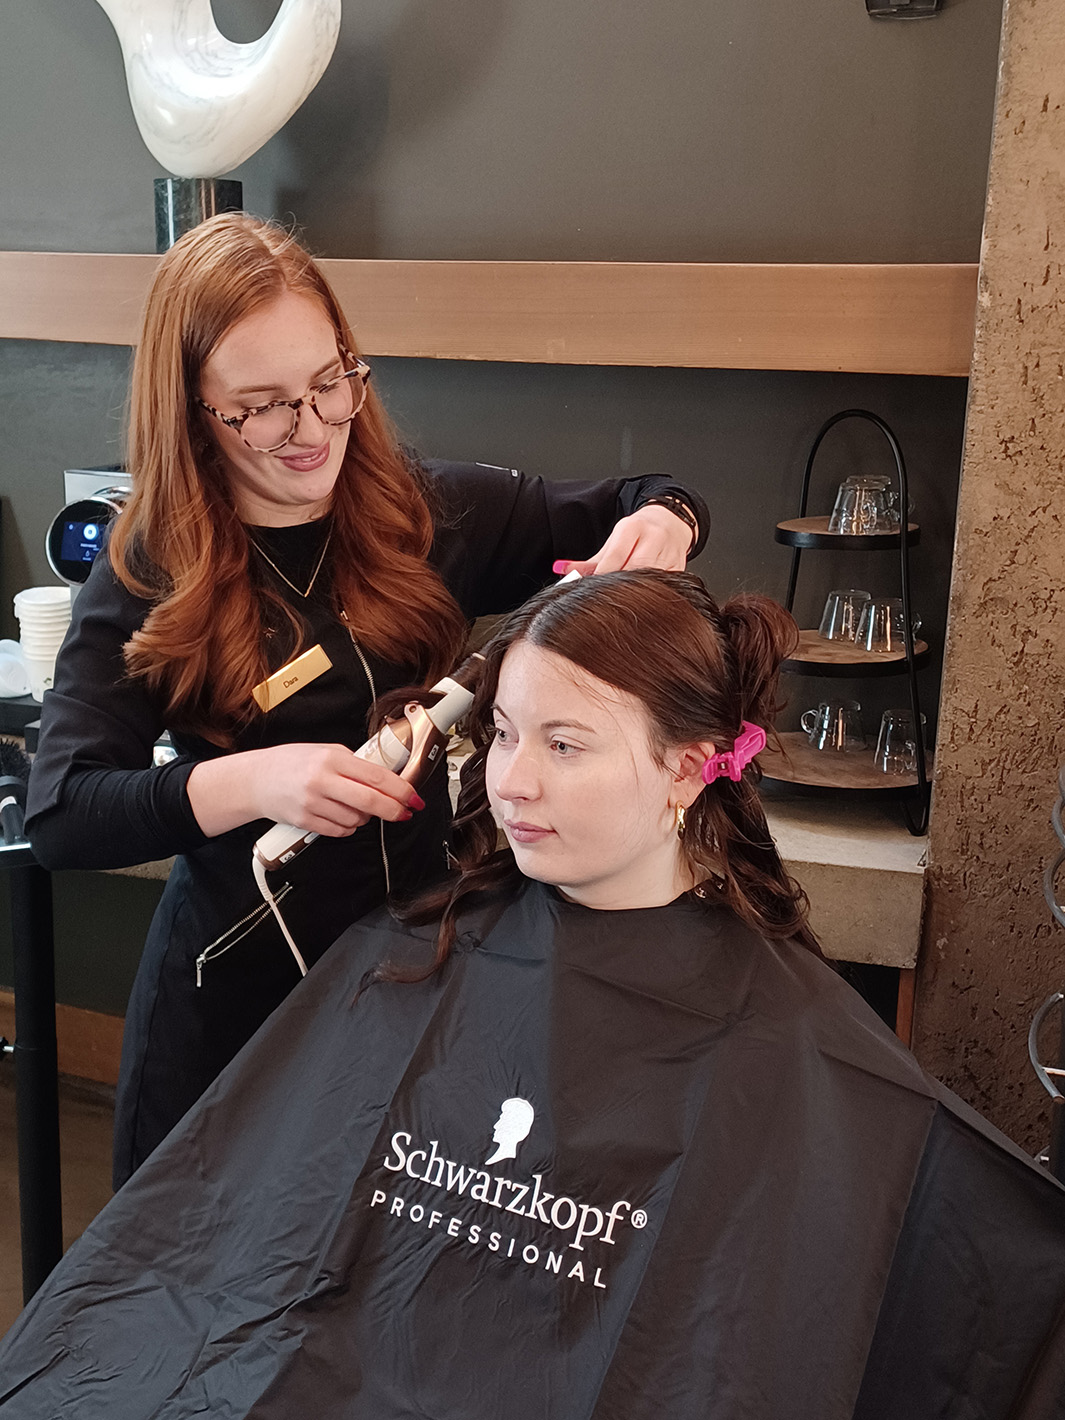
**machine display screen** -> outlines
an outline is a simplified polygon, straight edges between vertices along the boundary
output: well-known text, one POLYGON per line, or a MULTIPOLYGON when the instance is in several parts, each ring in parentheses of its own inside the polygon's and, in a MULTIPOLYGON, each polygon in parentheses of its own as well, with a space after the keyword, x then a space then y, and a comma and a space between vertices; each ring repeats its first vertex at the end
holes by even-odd
POLYGON ((101 549, 103 538, 104 523, 95 521, 65 521, 63 527, 60 554, 63 562, 79 562, 91 564, 101 549))

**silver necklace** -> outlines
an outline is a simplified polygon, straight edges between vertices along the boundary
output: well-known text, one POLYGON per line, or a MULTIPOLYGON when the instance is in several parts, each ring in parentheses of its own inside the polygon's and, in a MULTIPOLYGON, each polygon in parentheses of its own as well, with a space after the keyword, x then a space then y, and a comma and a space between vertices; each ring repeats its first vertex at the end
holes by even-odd
POLYGON ((265 561, 286 584, 303 599, 309 598, 322 567, 332 537, 333 527, 330 526, 319 557, 306 588, 302 590, 291 581, 257 541, 248 532, 248 540, 255 549, 265 561))
MULTIPOLYGON (((346 627, 353 647, 367 679, 371 695, 371 703, 377 699, 376 685, 371 667, 356 637, 345 610, 341 608, 340 616, 346 627)), ((391 895, 390 865, 385 840, 385 828, 384 819, 379 819, 380 846, 387 896, 391 895)))

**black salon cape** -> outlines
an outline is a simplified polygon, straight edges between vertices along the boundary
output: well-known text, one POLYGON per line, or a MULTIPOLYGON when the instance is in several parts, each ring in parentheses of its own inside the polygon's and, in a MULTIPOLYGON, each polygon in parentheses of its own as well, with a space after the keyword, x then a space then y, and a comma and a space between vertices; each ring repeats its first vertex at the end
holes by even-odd
POLYGON ((485 931, 467 930, 449 967, 432 983, 372 985, 352 1004, 366 966, 385 956, 407 959, 425 943, 379 916, 346 934, 77 1243, 14 1328, 0 1357, 2 1420, 254 1417, 258 1420, 815 1420, 984 1420, 1061 1414, 1065 1368, 1060 1315, 1065 1298, 1065 1191, 923 1071, 831 970, 798 947, 766 944, 721 907, 688 898, 656 911, 590 912, 533 883, 485 931), (510 1157, 491 1163, 504 1101, 524 1100, 510 1157))

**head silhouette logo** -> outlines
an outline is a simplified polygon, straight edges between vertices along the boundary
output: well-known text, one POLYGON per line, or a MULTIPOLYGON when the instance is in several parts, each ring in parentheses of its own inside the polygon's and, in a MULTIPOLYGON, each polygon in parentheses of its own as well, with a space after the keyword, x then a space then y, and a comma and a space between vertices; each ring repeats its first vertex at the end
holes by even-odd
POLYGON ((518 1096, 503 1101, 498 1119, 492 1131, 496 1149, 485 1162, 487 1166, 502 1160, 515 1158, 518 1145, 529 1135, 536 1113, 528 1101, 518 1096))

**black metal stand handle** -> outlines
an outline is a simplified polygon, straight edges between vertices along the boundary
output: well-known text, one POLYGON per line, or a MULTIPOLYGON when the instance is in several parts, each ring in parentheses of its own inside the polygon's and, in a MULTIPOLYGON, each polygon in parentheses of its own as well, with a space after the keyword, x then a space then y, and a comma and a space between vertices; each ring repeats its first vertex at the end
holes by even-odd
POLYGON ((0 845, 0 866, 9 869, 14 950, 15 1042, 14 1046, 23 1299, 27 1303, 60 1259, 63 1249, 59 1134, 53 912, 50 874, 36 862, 28 845, 0 845))
MULTIPOLYGON (((923 835, 928 829, 931 792, 927 774, 915 661, 916 657, 912 621, 908 554, 909 544, 909 505, 908 482, 903 454, 898 439, 886 421, 871 411, 860 409, 848 409, 831 416, 818 431, 805 464, 800 501, 799 518, 806 517, 809 490, 815 457, 827 433, 842 420, 857 418, 871 422, 885 435, 894 457, 899 488, 901 565, 900 569, 904 643, 917 754, 916 763, 920 810, 915 820, 907 802, 901 801, 909 832, 915 836, 923 835)), ((794 549, 785 605, 790 612, 793 608, 802 549, 797 545, 794 549)))

